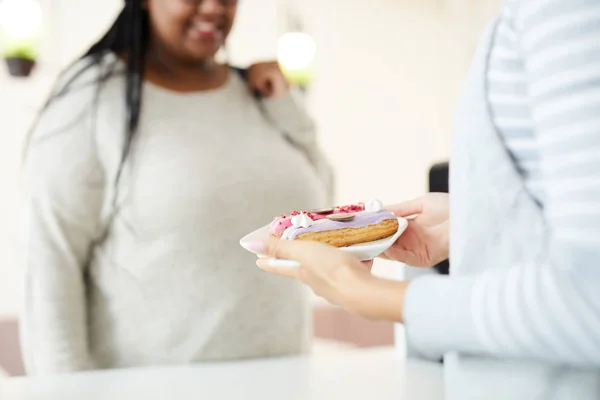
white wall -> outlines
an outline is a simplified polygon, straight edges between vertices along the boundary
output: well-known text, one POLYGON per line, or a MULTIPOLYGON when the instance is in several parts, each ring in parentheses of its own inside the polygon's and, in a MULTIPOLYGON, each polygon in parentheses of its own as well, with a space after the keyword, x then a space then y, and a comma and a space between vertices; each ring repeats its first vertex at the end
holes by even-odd
MULTIPOLYGON (((431 163, 448 157, 453 109, 458 90, 467 68, 474 38, 494 7, 495 1, 461 0, 460 7, 446 8, 442 0, 363 0, 341 1, 303 0, 298 7, 305 19, 306 29, 317 39, 319 75, 310 92, 310 105, 320 127, 322 143, 338 172, 338 202, 349 202, 376 197, 388 202, 409 198, 425 191, 427 170, 431 163)), ((43 0, 47 16, 51 21, 40 66, 32 78, 21 81, 10 79, 0 65, 0 228, 0 317, 18 313, 21 274, 17 267, 14 235, 16 222, 18 172, 21 142, 35 112, 59 69, 78 54, 107 27, 123 0, 43 0)), ((231 61, 242 65, 257 59, 272 58, 275 54, 275 41, 281 30, 275 7, 277 0, 242 0, 240 13, 228 52, 231 61)), ((390 275, 395 267, 389 264, 379 266, 381 274, 390 275)))
MULTIPOLYGON (((306 24, 305 28, 316 40, 318 47, 318 77, 311 90, 311 108, 319 123, 322 142, 338 171, 338 202, 349 202, 377 197, 386 202, 399 201, 420 195, 427 190, 427 171, 433 163, 448 159, 455 103, 481 30, 497 11, 499 0, 364 0, 342 1, 300 0, 298 8, 306 24)), ((379 261, 375 266, 376 274, 397 278, 403 275, 397 264, 379 261)))
POLYGON ((122 0, 41 0, 46 24, 41 56, 39 64, 30 78, 22 80, 9 77, 4 65, 0 65, 0 241, 0 317, 14 315, 18 312, 21 286, 21 274, 16 264, 17 256, 15 233, 15 227, 18 221, 16 213, 18 202, 18 173, 21 157, 23 140, 37 109, 43 101, 59 71, 79 54, 106 28, 122 3, 122 0))

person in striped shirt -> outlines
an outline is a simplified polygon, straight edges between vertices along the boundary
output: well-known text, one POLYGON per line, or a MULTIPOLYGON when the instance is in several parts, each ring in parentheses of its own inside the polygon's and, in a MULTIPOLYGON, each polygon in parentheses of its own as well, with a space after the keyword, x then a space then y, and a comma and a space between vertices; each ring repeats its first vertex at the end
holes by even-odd
POLYGON ((301 269, 270 268, 268 258, 257 261, 260 267, 270 272, 296 279, 308 284, 318 295, 368 318, 386 319, 405 323, 407 340, 425 355, 436 358, 452 352, 504 359, 526 359, 544 363, 596 369, 600 366, 600 224, 600 0, 510 0, 504 2, 502 12, 489 29, 471 70, 471 83, 476 82, 481 72, 481 82, 468 87, 459 114, 451 164, 451 194, 432 194, 390 207, 398 216, 413 216, 408 229, 384 256, 415 266, 431 266, 451 255, 451 276, 426 276, 409 281, 389 281, 373 277, 355 257, 319 243, 271 240, 255 244, 272 257, 299 260, 301 269))

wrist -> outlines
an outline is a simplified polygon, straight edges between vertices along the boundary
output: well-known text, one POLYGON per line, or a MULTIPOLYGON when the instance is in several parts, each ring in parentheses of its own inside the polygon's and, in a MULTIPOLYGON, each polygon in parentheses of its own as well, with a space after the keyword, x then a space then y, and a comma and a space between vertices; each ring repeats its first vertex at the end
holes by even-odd
POLYGON ((450 224, 448 220, 444 225, 443 241, 445 248, 445 259, 449 258, 450 248, 450 224))
POLYGON ((437 240, 439 252, 436 264, 445 260, 449 258, 450 239, 449 236, 450 236, 449 221, 446 221, 438 227, 438 238, 437 240))
POLYGON ((408 281, 397 281, 379 278, 369 274, 366 276, 361 276, 354 280, 343 295, 343 302, 342 306, 354 313, 368 319, 402 322, 403 318, 403 308, 405 293, 408 285, 408 281))

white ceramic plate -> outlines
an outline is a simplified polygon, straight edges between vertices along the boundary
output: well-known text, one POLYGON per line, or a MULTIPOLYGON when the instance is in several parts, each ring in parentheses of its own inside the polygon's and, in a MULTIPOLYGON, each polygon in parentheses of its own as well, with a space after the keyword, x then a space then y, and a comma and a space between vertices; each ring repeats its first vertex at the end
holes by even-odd
MULTIPOLYGON (((398 217, 399 227, 395 234, 387 238, 371 242, 358 244, 346 247, 341 247, 340 250, 354 255, 362 261, 366 261, 371 260, 380 255, 390 247, 407 228, 408 222, 405 218, 398 217)), ((269 225, 267 225, 247 235, 240 240, 240 245, 247 250, 254 253, 259 257, 263 258, 264 256, 253 251, 248 246, 254 242, 267 239, 269 236, 269 225)), ((300 266, 298 262, 291 260, 276 259, 271 262, 274 267, 296 268, 300 266)))

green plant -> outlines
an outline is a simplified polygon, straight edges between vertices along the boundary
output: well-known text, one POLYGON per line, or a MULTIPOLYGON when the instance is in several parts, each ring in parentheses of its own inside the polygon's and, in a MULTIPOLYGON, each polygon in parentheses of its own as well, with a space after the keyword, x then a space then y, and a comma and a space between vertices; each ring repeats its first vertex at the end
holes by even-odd
POLYGON ((32 61, 36 60, 36 55, 34 50, 30 48, 24 47, 17 47, 13 46, 3 50, 2 55, 4 59, 13 58, 19 58, 28 59, 32 61))
POLYGON ((3 58, 25 58, 33 61, 37 58, 40 36, 40 32, 33 32, 30 36, 24 37, 12 36, 7 32, 0 28, 0 53, 3 58))

